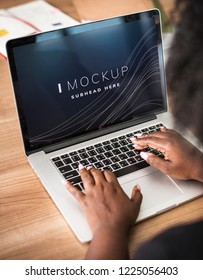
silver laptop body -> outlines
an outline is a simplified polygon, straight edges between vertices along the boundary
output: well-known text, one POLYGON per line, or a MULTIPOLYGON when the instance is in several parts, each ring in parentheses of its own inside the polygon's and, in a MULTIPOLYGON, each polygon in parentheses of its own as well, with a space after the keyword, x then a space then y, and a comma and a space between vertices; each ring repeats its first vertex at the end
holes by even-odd
MULTIPOLYGON (((174 180, 149 166, 135 154, 139 162, 138 168, 133 159, 129 138, 135 133, 149 131, 162 125, 173 128, 176 123, 172 115, 167 112, 167 102, 164 69, 164 64, 159 11, 151 10, 72 27, 11 40, 7 44, 8 60, 25 151, 30 164, 77 237, 82 242, 90 241, 93 236, 79 205, 62 183, 61 179, 73 177, 73 181, 82 188, 74 168, 81 160, 97 167, 108 168, 108 159, 113 159, 109 165, 115 172, 124 190, 129 195, 137 182, 142 186, 143 201, 138 221, 151 217, 199 196, 203 194, 203 185, 197 182, 189 182, 174 180), (119 146, 115 146, 115 139, 119 139, 119 146), (117 163, 115 158, 122 158, 122 162, 117 163), (122 166, 129 163, 123 172, 122 166), (86 157, 91 153, 91 160, 86 157), (93 146, 96 150, 96 155, 93 151, 93 146), (127 145, 129 150, 125 151, 127 145)), ((187 130, 187 136, 191 142, 196 143, 194 136, 187 130)))

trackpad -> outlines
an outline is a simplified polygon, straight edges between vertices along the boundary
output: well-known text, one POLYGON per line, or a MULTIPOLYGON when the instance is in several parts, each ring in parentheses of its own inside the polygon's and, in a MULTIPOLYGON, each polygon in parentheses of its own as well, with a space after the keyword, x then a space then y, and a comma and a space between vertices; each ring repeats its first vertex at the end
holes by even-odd
POLYGON ((140 184, 143 197, 142 205, 141 207, 142 211, 146 210, 163 203, 183 194, 183 191, 177 186, 175 184, 172 180, 162 173, 158 171, 154 173, 153 173, 126 183, 123 183, 122 186, 125 191, 130 198, 132 189, 137 183, 140 184))

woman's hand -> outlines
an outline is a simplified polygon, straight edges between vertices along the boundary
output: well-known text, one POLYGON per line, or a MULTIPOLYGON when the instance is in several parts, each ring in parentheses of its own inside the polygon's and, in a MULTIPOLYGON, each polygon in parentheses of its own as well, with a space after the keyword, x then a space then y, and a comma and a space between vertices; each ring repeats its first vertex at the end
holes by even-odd
POLYGON ((67 186, 69 190, 78 201, 85 215, 92 230, 93 234, 98 230, 105 227, 117 227, 117 228, 121 227, 126 230, 126 234, 131 227, 134 223, 138 215, 141 202, 142 198, 141 194, 138 188, 136 187, 133 189, 131 198, 130 200, 121 187, 117 180, 116 176, 109 170, 101 171, 92 167, 88 170, 84 167, 80 165, 80 173, 82 181, 84 186, 85 194, 77 189, 69 182, 67 182, 67 186))
POLYGON ((123 259, 128 258, 128 248, 127 243, 128 233, 138 216, 142 199, 139 185, 133 188, 131 198, 128 197, 123 190, 112 172, 107 170, 101 171, 92 167, 88 170, 84 167, 80 165, 80 173, 83 183, 85 191, 85 194, 77 189, 69 182, 67 182, 67 187, 68 189, 76 199, 80 205, 87 219, 93 234, 93 239, 90 245, 86 258, 91 259, 123 259))
POLYGON ((140 154, 148 163, 161 171, 166 174, 177 179, 194 179, 203 182, 203 154, 194 146, 188 141, 175 131, 170 129, 162 128, 160 132, 157 132, 145 135, 146 134, 131 139, 134 145, 135 149, 142 150, 148 147, 155 149, 163 153, 165 158, 161 158, 151 153, 141 152, 140 154))

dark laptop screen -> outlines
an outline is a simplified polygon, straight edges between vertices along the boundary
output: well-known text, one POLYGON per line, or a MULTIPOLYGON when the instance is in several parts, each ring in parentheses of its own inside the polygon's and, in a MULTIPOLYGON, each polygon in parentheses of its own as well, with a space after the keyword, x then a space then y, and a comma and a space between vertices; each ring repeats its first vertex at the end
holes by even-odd
POLYGON ((119 127, 118 124, 131 121, 152 114, 162 112, 166 109, 166 99, 159 16, 158 10, 156 10, 125 16, 68 28, 13 40, 7 43, 8 56, 16 99, 26 151, 30 151, 91 132, 104 130, 108 127, 119 127))

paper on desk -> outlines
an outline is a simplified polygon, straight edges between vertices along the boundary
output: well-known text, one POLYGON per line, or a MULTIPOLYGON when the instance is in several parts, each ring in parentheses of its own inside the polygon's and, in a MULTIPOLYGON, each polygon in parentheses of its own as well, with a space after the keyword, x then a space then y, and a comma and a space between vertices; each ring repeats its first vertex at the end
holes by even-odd
POLYGON ((69 16, 65 14, 58 9, 49 4, 45 1, 41 0, 33 1, 28 3, 13 7, 9 9, 5 10, 0 10, 0 53, 6 57, 6 42, 10 39, 28 35, 36 32, 53 30, 65 27, 79 24, 80 23, 69 16))

